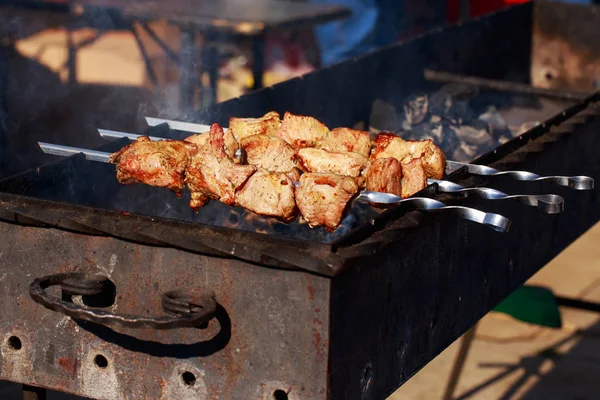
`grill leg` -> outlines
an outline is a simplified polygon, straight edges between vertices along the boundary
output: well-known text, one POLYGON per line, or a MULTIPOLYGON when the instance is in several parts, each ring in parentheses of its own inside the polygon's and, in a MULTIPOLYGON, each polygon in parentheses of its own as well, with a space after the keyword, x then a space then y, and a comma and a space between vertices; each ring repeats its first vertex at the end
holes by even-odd
POLYGON ((46 389, 40 388, 35 387, 27 385, 23 385, 22 392, 22 399, 25 400, 46 400, 46 389))
POLYGON ((444 400, 452 400, 458 381, 466 360, 469 351, 474 338, 475 334, 476 325, 475 325, 465 333, 462 339, 459 351, 449 379, 447 385, 446 390, 442 398, 444 400))

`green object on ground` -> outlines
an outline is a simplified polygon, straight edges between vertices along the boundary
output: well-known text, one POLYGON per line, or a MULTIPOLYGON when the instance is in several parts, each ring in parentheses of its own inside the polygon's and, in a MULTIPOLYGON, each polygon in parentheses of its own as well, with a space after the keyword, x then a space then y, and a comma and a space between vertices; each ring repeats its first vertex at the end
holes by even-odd
POLYGON ((514 318, 527 323, 554 328, 560 328, 562 324, 559 308, 555 297, 551 290, 542 287, 534 286, 522 286, 516 290, 498 305, 494 309, 494 311, 503 313, 511 316, 514 318))

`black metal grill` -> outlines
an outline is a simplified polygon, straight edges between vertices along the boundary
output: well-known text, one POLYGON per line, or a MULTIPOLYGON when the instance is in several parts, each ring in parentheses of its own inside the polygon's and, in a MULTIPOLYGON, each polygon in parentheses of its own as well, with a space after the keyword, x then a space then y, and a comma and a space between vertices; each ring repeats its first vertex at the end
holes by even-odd
MULTIPOLYGON (((488 178, 470 175, 462 168, 446 178, 466 186, 491 186, 509 193, 555 193, 565 198, 565 211, 549 216, 526 207, 468 197, 463 199, 437 193, 433 184, 422 195, 505 215, 514 222, 510 232, 502 233, 448 216, 422 214, 398 205, 378 214, 373 224, 360 219, 372 209, 359 210, 357 221, 336 237, 295 224, 293 228, 269 226, 270 234, 258 233, 252 220, 229 221, 229 225, 209 220, 232 216, 230 208, 217 203, 199 218, 170 193, 156 188, 119 186, 112 167, 76 156, 0 181, 1 257, 0 275, 9 289, 0 294, 4 310, 0 317, 0 331, 5 339, 0 346, 0 378, 103 399, 158 397, 272 398, 276 389, 285 392, 290 399, 380 399, 388 395, 599 219, 599 200, 596 191, 575 191, 545 182, 520 182, 506 177, 488 178), (93 302, 89 297, 114 287, 114 298, 100 308, 109 314, 132 315, 134 319, 196 307, 183 287, 197 289, 217 302, 207 325, 161 330, 103 323, 98 317, 69 319, 38 304, 29 296, 29 287, 36 278, 71 272, 85 273, 62 285, 63 301, 80 310, 93 302), (112 282, 98 289, 88 275, 99 273, 112 282), (24 345, 19 350, 10 345, 13 336, 24 345), (176 298, 163 299, 174 290, 181 290, 176 298)), ((378 98, 400 111, 408 97, 439 84, 425 80, 424 69, 525 83, 530 79, 533 37, 550 13, 579 12, 579 7, 539 3, 516 7, 470 23, 443 30, 215 106, 197 114, 197 121, 227 123, 229 116, 259 116, 271 110, 311 115, 331 126, 370 125, 372 105, 378 98)), ((521 169, 545 175, 586 175, 597 179, 600 175, 599 138, 600 94, 591 94, 583 101, 573 100, 527 132, 482 155, 473 162, 504 170, 521 169)), ((40 282, 62 283, 62 276, 35 281, 34 298, 40 299, 40 282)), ((104 150, 114 150, 126 142, 109 143, 104 150)))

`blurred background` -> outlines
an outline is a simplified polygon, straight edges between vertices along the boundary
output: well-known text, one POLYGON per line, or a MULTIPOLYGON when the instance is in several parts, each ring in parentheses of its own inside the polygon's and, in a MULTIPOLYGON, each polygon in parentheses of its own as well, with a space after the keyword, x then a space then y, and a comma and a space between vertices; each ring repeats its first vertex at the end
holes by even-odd
MULTIPOLYGON (((292 26, 263 33, 259 24, 231 23, 209 12, 207 18, 217 33, 202 33, 183 36, 183 28, 145 10, 143 1, 122 1, 134 12, 139 11, 145 18, 132 22, 105 11, 79 18, 61 8, 67 1, 25 2, 0 0, 0 119, 2 132, 0 178, 10 176, 49 161, 34 144, 39 140, 86 147, 103 144, 95 131, 99 127, 137 133, 147 127, 143 117, 186 118, 195 110, 329 66, 403 40, 524 2, 519 0, 299 0, 294 3, 337 6, 347 11, 322 16, 313 15, 292 26), (191 69, 185 77, 181 67, 186 60, 191 69)), ((600 323, 597 313, 561 308, 562 327, 554 328, 516 319, 505 313, 492 312, 481 321, 473 333, 473 341, 454 389, 454 399, 600 399, 600 323)), ((560 294, 598 302, 600 297, 600 227, 594 227, 535 276, 529 283, 550 288, 560 294)), ((444 396, 461 344, 459 339, 392 395, 390 399, 435 399, 444 396)), ((17 385, 3 384, 0 388, 0 399, 18 396, 17 385)), ((591 1, 569 1, 589 5, 592 13, 600 12, 591 1)), ((63 398, 59 394, 51 393, 52 398, 63 398)), ((113 5, 119 1, 105 1, 113 5)))

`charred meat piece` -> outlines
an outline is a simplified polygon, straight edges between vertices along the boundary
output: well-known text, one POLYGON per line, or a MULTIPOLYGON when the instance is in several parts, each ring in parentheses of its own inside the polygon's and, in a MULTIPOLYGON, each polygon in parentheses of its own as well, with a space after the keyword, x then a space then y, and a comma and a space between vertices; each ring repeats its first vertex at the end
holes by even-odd
POLYGON ((289 173, 295 170, 296 165, 295 160, 295 150, 286 142, 281 138, 276 136, 262 135, 254 135, 245 137, 241 140, 240 145, 243 151, 243 157, 245 162, 251 165, 255 165, 259 169, 263 169, 273 172, 282 172, 289 173))
POLYGON ((231 117, 229 123, 229 130, 235 139, 239 142, 245 137, 255 135, 264 135, 277 136, 279 130, 281 125, 280 116, 277 112, 272 111, 259 118, 241 118, 231 117))
POLYGON ((443 178, 445 172, 446 160, 443 151, 430 140, 416 141, 408 141, 389 133, 381 133, 376 136, 373 142, 374 148, 371 154, 371 160, 376 159, 393 157, 403 163, 408 163, 411 159, 422 158, 423 165, 428 178, 439 179, 443 178))
POLYGON ((340 224, 346 208, 351 199, 356 195, 359 189, 354 178, 328 173, 306 173, 301 176, 299 185, 296 189, 295 193, 296 203, 303 217, 310 227, 323 226, 329 231, 332 232, 336 230, 340 224))
POLYGON ((250 177, 238 191, 235 196, 236 204, 255 213, 265 216, 273 217, 286 222, 290 222, 295 219, 297 210, 294 195, 295 184, 284 172, 271 172, 264 170, 259 170, 250 177))
POLYGON ((367 166, 367 159, 359 154, 350 152, 344 153, 333 153, 325 150, 313 148, 304 148, 297 151, 296 155, 301 169, 306 172, 330 172, 336 174, 354 177, 358 177, 363 169, 367 166))
POLYGON ((402 163, 401 197, 407 198, 424 189, 427 185, 427 177, 422 158, 415 158, 406 163, 402 163))
MULTIPOLYGON (((238 143, 233 135, 229 129, 224 134, 224 140, 225 150, 228 155, 234 160, 236 152, 239 148, 238 143)), ((185 141, 196 144, 199 148, 205 145, 209 140, 209 132, 199 134, 195 134, 186 138, 185 141)))
POLYGON ((323 124, 313 117, 296 115, 286 112, 283 119, 278 135, 295 148, 313 147, 329 133, 329 129, 323 124))
POLYGON ((200 149, 196 155, 192 157, 189 167, 187 168, 185 181, 192 193, 191 207, 196 209, 204 205, 201 201, 197 202, 195 198, 207 197, 231 205, 235 204, 235 191, 256 171, 256 167, 251 165, 242 165, 234 163, 225 151, 224 146, 224 132, 220 125, 215 123, 211 125, 208 143, 200 149))
POLYGON ((335 128, 318 143, 317 147, 321 149, 336 153, 354 152, 368 159, 371 149, 371 138, 369 132, 347 128, 335 128))
POLYGON ((176 193, 181 193, 184 187, 184 172, 190 161, 191 157, 197 153, 198 149, 194 144, 173 140, 152 141, 148 136, 138 137, 137 141, 125 146, 121 150, 110 155, 110 162, 116 165, 116 174, 118 181, 122 184, 132 184, 141 183, 153 186, 164 187, 176 193))
POLYGON ((366 172, 366 190, 393 194, 398 196, 402 196, 402 179, 403 175, 401 162, 391 156, 390 158, 377 159, 370 162, 366 172))

